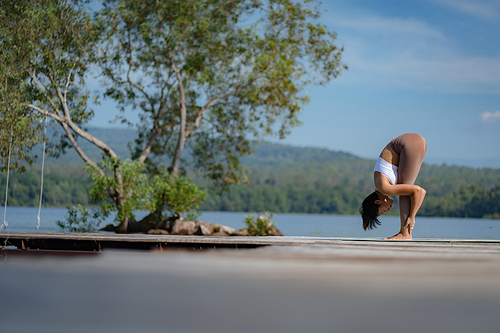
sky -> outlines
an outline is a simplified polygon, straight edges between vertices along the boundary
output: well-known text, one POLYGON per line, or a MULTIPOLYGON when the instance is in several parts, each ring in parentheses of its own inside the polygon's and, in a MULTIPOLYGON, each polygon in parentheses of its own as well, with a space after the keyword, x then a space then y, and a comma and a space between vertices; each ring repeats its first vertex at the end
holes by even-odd
MULTIPOLYGON (((294 129, 292 134, 279 142, 296 146, 312 146, 344 151, 365 158, 375 159, 386 144, 394 137, 407 132, 416 132, 427 138, 428 148, 425 162, 433 164, 454 164, 471 166, 500 168, 500 0, 376 0, 326 0, 322 2, 323 11, 320 21, 337 34, 337 46, 344 46, 343 61, 350 68, 326 86, 309 88, 311 100, 299 117, 303 125, 294 129)), ((101 127, 115 116, 107 107, 108 112, 97 112, 92 125, 101 127)))

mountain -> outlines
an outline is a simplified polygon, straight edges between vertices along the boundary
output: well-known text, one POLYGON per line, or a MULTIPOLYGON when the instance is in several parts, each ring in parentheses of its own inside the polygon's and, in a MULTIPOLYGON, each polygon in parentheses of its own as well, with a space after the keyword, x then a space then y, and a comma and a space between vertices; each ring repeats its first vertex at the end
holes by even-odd
MULTIPOLYGON (((367 194, 373 191, 373 167, 376 159, 366 159, 341 151, 333 151, 325 148, 297 147, 274 143, 264 143, 257 147, 255 152, 248 156, 241 157, 242 164, 251 170, 248 185, 236 185, 231 187, 230 191, 222 193, 211 193, 201 206, 202 210, 255 211, 269 211, 280 212, 356 214, 360 203, 367 194)), ((423 215, 446 216, 496 216, 500 200, 496 200, 500 181, 500 169, 480 168, 452 165, 438 165, 424 163, 416 182, 427 190, 427 197, 420 211, 423 215)), ((88 201, 82 199, 90 183, 88 178, 82 171, 84 163, 73 149, 68 149, 68 153, 58 159, 48 158, 45 173, 47 177, 47 201, 56 206, 80 202, 85 205, 88 201)), ((90 128, 90 132, 108 144, 122 158, 130 157, 128 143, 136 138, 136 131, 131 129, 108 129, 90 128)), ((12 187, 13 197, 16 192, 25 194, 16 201, 18 205, 30 205, 37 200, 34 195, 26 195, 39 191, 39 177, 26 178, 15 180, 19 175, 14 175, 11 182, 19 188, 12 187)), ((84 140, 78 142, 92 160, 100 161, 100 151, 84 140)), ((40 161, 28 170, 33 175, 40 175, 40 161)), ((0 182, 4 183, 4 177, 0 182)))
MULTIPOLYGON (((137 136, 137 131, 133 129, 111 128, 89 128, 88 132, 105 143, 113 149, 117 155, 125 159, 130 158, 130 151, 127 144, 134 141, 137 136)), ((61 154, 58 158, 48 157, 46 161, 48 165, 54 164, 59 165, 86 165, 73 148, 68 148, 66 154, 61 154)), ((101 157, 101 150, 94 146, 93 144, 82 138, 78 138, 77 143, 91 160, 96 161, 100 161, 101 157)), ((41 156, 42 147, 40 145, 34 148, 37 152, 39 150, 38 156, 41 156)))

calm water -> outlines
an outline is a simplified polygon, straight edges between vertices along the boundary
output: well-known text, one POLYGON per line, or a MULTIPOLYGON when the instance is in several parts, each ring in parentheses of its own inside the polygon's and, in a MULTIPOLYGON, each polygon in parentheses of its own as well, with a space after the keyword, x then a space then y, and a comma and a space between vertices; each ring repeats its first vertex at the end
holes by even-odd
MULTIPOLYGON (((382 224, 375 230, 366 232, 362 230, 360 216, 332 215, 294 214, 278 214, 272 219, 283 234, 289 236, 343 237, 365 238, 370 237, 381 238, 393 235, 399 230, 399 217, 391 216, 381 218, 382 224)), ((442 218, 418 217, 414 231, 414 238, 461 239, 500 239, 500 220, 459 218, 442 218)), ((6 219, 8 226, 4 231, 16 232, 27 231, 36 231, 38 207, 7 207, 6 219)), ((238 229, 244 227, 244 218, 249 213, 235 212, 204 212, 199 219, 210 222, 223 224, 238 229)), ((39 231, 52 232, 61 231, 54 221, 65 219, 66 208, 42 208, 40 219, 40 226, 39 231)), ((0 224, 3 223, 4 208, 0 207, 0 224)), ((139 219, 148 213, 140 211, 135 216, 139 219)), ((103 225, 114 222, 111 216, 103 225)))

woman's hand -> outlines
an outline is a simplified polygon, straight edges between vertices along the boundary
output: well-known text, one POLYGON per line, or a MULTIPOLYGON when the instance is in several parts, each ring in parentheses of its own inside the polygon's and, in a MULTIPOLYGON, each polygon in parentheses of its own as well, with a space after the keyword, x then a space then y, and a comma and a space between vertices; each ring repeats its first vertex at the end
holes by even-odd
POLYGON ((408 217, 406 221, 406 223, 404 227, 405 229, 407 228, 411 235, 411 232, 413 229, 415 225, 415 218, 413 217, 408 217))
POLYGON ((403 228, 408 230, 409 234, 411 235, 412 230, 414 229, 415 223, 415 218, 416 214, 422 203, 424 199, 426 194, 426 190, 419 186, 415 185, 415 189, 414 193, 411 197, 411 201, 410 214, 406 221, 406 222, 403 228))

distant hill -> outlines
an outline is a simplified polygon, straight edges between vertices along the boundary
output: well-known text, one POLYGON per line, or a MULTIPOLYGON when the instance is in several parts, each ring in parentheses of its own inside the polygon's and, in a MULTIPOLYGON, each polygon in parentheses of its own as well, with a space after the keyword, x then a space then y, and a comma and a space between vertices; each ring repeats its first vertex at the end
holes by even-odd
MULTIPOLYGON (((230 191, 221 194, 211 193, 200 209, 205 210, 242 211, 262 211, 312 213, 356 214, 363 198, 373 190, 373 167, 376 159, 364 159, 348 153, 321 148, 305 147, 297 147, 274 143, 265 143, 257 147, 254 153, 242 158, 242 164, 251 169, 249 185, 238 185, 231 187, 230 191)), ((477 169, 469 167, 452 165, 432 165, 424 163, 416 183, 427 189, 427 197, 420 211, 421 215, 450 216, 500 216, 500 169, 483 168, 477 169)), ((45 173, 48 177, 47 198, 45 202, 55 206, 64 206, 70 203, 88 203, 83 198, 90 181, 83 171, 83 160, 71 149, 58 159, 48 159, 45 173)), ((136 131, 131 129, 107 129, 91 128, 90 132, 111 146, 119 156, 126 158, 131 157, 127 144, 136 138, 136 131)), ((11 192, 17 205, 32 205, 36 200, 36 194, 39 189, 38 177, 15 179, 24 176, 13 175, 11 192)), ((80 145, 95 162, 100 160, 100 151, 84 140, 79 139, 80 145)), ((28 170, 32 175, 40 175, 39 162, 28 170)), ((4 183, 5 178, 1 178, 0 184, 4 183)))
POLYGON ((309 162, 329 162, 335 160, 358 159, 360 158, 349 153, 338 151, 333 151, 325 148, 297 147, 288 145, 273 143, 266 143, 257 147, 257 150, 249 156, 242 157, 242 163, 249 166, 256 165, 274 165, 309 162))
MULTIPOLYGON (((133 129, 109 128, 88 128, 89 133, 103 141, 113 149, 117 155, 125 159, 130 157, 130 152, 127 146, 128 142, 133 142, 137 136, 137 131, 133 129)), ((66 154, 62 154, 57 158, 47 158, 47 164, 68 165, 84 165, 83 161, 73 148, 68 148, 66 154)), ((79 145, 84 151, 88 157, 94 161, 100 161, 101 157, 101 151, 89 142, 81 138, 80 137, 77 141, 79 145)), ((41 145, 35 148, 40 150, 39 157, 41 154, 41 145)))

